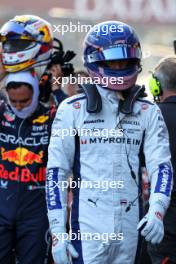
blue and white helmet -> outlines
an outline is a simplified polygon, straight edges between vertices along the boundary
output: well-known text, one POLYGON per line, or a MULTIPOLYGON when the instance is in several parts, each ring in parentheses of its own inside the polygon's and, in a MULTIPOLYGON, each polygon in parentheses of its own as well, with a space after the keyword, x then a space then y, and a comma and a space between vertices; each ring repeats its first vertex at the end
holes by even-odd
POLYGON ((133 86, 136 82, 138 73, 141 71, 141 67, 140 63, 142 55, 140 43, 138 38, 133 28, 127 24, 117 21, 107 21, 96 25, 88 32, 85 38, 84 43, 84 52, 83 57, 84 65, 87 69, 90 76, 94 79, 98 77, 103 87, 106 88, 119 91, 121 90, 125 90, 133 86), (101 62, 111 61, 113 60, 126 60, 130 61, 128 68, 118 70, 116 69, 111 69, 106 66, 101 62), (123 77, 123 83, 118 84, 118 82, 111 82, 112 76, 114 80, 114 78, 123 77), (107 88, 103 86, 103 77, 108 78, 108 83, 107 88))

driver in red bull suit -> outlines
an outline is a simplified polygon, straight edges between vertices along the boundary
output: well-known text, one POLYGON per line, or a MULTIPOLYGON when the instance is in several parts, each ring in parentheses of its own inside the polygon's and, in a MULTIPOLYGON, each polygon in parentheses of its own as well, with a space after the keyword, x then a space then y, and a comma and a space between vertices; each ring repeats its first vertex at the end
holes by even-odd
POLYGON ((39 82, 36 74, 29 71, 27 72, 10 73, 7 77, 6 82, 6 89, 8 97, 8 104, 3 103, 0 107, 0 202, 0 264, 11 264, 14 256, 12 250, 14 247, 16 257, 19 263, 26 264, 32 263, 41 264, 46 263, 48 246, 46 232, 48 229, 48 224, 44 190, 46 165, 47 159, 47 154, 51 125, 55 112, 53 109, 43 106, 38 100, 39 92, 39 82))
MULTIPOLYGON (((39 102, 39 81, 33 70, 33 67, 47 65, 51 56, 53 39, 51 25, 45 20, 35 16, 30 15, 18 16, 5 23, 0 30, 0 41, 2 45, 2 63, 0 63, 0 81, 7 75, 6 84, 6 89, 8 97, 8 104, 0 104, 0 211, 0 264, 10 264, 18 262, 20 264, 43 264, 54 263, 48 260, 49 240, 47 235, 48 225, 47 213, 45 201, 45 171, 51 124, 55 114, 55 108, 50 108, 45 106, 39 102)), ((52 87, 52 92, 59 103, 64 97, 60 90, 52 87)))

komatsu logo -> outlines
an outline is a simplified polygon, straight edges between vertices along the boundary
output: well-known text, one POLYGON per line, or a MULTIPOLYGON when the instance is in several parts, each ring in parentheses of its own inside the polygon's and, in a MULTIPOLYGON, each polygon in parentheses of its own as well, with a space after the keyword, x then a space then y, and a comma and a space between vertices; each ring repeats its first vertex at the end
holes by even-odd
POLYGON ((50 210, 57 209, 61 209, 62 207, 61 203, 60 198, 59 188, 56 185, 57 180, 58 182, 58 175, 59 169, 57 168, 53 168, 55 169, 48 169, 47 174, 47 195, 48 207, 50 210))
POLYGON ((169 176, 169 167, 165 165, 164 166, 164 167, 161 171, 162 177, 160 189, 160 192, 165 192, 166 190, 168 180, 169 176))
POLYGON ((170 165, 166 163, 164 163, 159 165, 159 170, 158 177, 155 189, 155 191, 153 192, 157 193, 161 193, 167 195, 165 196, 169 196, 170 195, 172 180, 172 173, 170 165))

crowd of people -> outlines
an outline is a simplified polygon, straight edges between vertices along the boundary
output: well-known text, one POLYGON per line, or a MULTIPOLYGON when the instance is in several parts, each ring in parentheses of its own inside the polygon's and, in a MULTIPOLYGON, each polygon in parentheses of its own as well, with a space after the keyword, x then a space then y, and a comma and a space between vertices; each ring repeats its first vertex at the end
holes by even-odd
POLYGON ((106 21, 96 25, 86 34, 83 45, 83 59, 85 68, 76 72, 71 62, 75 55, 73 51, 65 52, 59 39, 59 47, 55 49, 52 29, 50 23, 39 17, 31 15, 21 15, 13 18, 5 23, 0 30, 1 55, 0 60, 0 79, 3 90, 0 107, 0 264, 69 264, 133 264, 137 263, 168 264, 176 264, 176 254, 175 203, 176 195, 175 182, 175 117, 174 113, 176 100, 176 57, 163 58, 155 68, 149 82, 149 87, 155 102, 148 101, 145 86, 137 85, 137 78, 142 69, 142 53, 140 41, 135 31, 130 25, 117 21, 106 21), (62 88, 66 76, 70 81, 62 88), (147 250, 149 255, 147 261, 143 258, 147 250), (45 69, 38 75, 37 68, 45 69), (71 82, 72 76, 76 82, 71 82), (79 82, 83 76, 84 82, 79 82), (90 82, 85 82, 87 77, 90 82))

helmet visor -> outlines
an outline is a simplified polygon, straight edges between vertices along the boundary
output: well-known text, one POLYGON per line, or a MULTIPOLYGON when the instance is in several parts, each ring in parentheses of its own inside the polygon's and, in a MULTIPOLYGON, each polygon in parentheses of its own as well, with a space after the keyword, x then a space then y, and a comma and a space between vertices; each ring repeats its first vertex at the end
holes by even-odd
POLYGON ((18 35, 23 35, 24 33, 24 24, 19 24, 12 22, 14 21, 10 21, 8 22, 1 28, 0 33, 0 37, 1 35, 0 41, 1 39, 2 38, 3 40, 3 37, 12 37, 18 35))
POLYGON ((9 21, 1 28, 0 33, 0 41, 2 42, 8 39, 32 39, 32 38, 29 34, 29 33, 25 31, 24 24, 16 23, 12 22, 14 21, 9 21))
POLYGON ((139 47, 131 47, 122 45, 118 45, 118 46, 98 51, 96 51, 91 54, 87 56, 88 62, 89 63, 91 63, 101 61, 115 60, 132 59, 141 59, 142 55, 141 50, 139 47))
POLYGON ((2 43, 3 52, 6 53, 17 52, 26 50, 31 48, 35 46, 36 44, 36 42, 28 40, 25 40, 17 39, 15 40, 8 40, 2 43))

